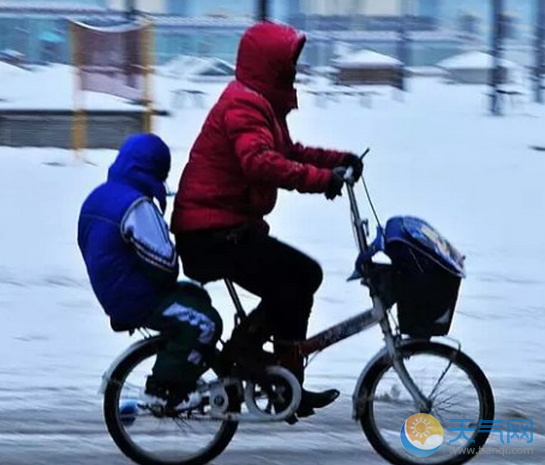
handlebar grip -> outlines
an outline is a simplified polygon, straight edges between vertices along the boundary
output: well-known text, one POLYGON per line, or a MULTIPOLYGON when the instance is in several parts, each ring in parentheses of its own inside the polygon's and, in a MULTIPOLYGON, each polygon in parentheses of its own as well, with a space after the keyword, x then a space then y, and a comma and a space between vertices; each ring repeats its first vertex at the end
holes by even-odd
POLYGON ((345 182, 349 182, 353 181, 353 176, 354 170, 351 166, 346 169, 343 180, 344 179, 345 182))

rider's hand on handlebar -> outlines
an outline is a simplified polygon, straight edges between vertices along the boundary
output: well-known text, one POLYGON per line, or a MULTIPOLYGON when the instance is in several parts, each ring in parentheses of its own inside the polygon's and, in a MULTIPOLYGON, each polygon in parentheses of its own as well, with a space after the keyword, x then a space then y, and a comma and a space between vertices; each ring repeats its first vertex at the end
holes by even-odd
POLYGON ((349 153, 344 157, 343 161, 342 166, 346 167, 350 167, 354 170, 352 176, 354 182, 357 182, 361 176, 363 169, 363 163, 360 157, 355 154, 349 153))
POLYGON ((326 190, 325 195, 327 199, 332 200, 336 197, 342 195, 342 188, 345 182, 344 177, 346 173, 347 167, 341 166, 331 170, 331 178, 328 186, 326 190))

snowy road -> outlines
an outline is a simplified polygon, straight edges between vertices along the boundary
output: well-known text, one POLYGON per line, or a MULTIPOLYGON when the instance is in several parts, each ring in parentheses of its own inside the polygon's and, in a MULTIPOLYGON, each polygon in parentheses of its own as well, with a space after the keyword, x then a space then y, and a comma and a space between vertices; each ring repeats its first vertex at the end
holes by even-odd
MULTIPOLYGON (((0 464, 7 465, 75 464, 82 463, 86 465, 121 464, 131 463, 118 450, 103 426, 100 408, 98 404, 92 406, 60 406, 54 411, 24 411, 16 410, 3 415, 0 421, 0 464), (27 417, 27 421, 20 420, 27 417)), ((268 464, 294 463, 355 464, 364 456, 369 459, 375 457, 357 424, 350 420, 349 404, 342 401, 326 413, 291 427, 287 425, 259 426, 242 425, 225 453, 215 461, 218 465, 263 463, 268 464)), ((365 463, 380 463, 378 458, 365 463)))
MULTIPOLYGON (((357 423, 351 421, 349 399, 341 398, 336 404, 320 414, 294 426, 283 425, 241 425, 235 437, 224 453, 212 463, 218 465, 290 464, 311 465, 334 465, 387 464, 371 448, 357 423)), ((128 465, 132 463, 119 452, 103 426, 99 402, 92 401, 85 405, 65 405, 49 410, 16 410, 3 412, 0 422, 0 464, 5 465, 71 465, 75 464, 96 465, 128 465)), ((477 464, 542 464, 545 448, 542 440, 539 447, 533 446, 533 455, 518 456, 483 454, 471 462, 477 464)), ((492 440, 486 446, 502 448, 498 441, 492 440)), ((504 454, 514 449, 505 447, 504 454)))

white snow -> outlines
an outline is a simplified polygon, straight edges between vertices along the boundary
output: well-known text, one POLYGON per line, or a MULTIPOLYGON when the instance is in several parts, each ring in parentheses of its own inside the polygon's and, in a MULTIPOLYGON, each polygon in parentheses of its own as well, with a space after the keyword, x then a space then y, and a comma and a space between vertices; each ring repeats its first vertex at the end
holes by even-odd
POLYGON ((327 76, 335 74, 337 72, 337 68, 327 65, 329 66, 316 66, 312 68, 312 73, 319 76, 327 76))
POLYGON ((9 97, 9 93, 14 91, 12 90, 17 87, 20 79, 24 79, 30 77, 30 73, 26 69, 22 68, 0 61, 0 103, 9 97))
POLYGON ((192 78, 212 72, 226 74, 226 77, 233 78, 235 69, 233 65, 223 60, 213 57, 202 57, 181 55, 158 67, 159 74, 169 77, 176 78, 192 78))
MULTIPOLYGON (((472 51, 453 56, 439 62, 436 66, 447 70, 464 69, 491 69, 493 66, 493 56, 481 51, 472 51)), ((519 68, 519 65, 511 61, 503 59, 499 62, 501 66, 507 68, 519 68)))
POLYGON ((0 61, 0 77, 3 83, 5 78, 23 76, 28 72, 23 68, 19 67, 2 61, 0 61))
MULTIPOLYGON (((35 109, 50 109, 63 110, 72 109, 77 104, 82 104, 83 108, 90 110, 107 110, 124 109, 133 110, 140 107, 126 99, 103 93, 87 91, 81 92, 74 92, 77 81, 75 70, 72 66, 59 64, 38 67, 32 72, 6 64, 0 62, 0 77, 2 84, 0 88, 0 108, 35 109)), ((179 89, 191 90, 202 89, 205 93, 223 86, 233 76, 212 76, 209 82, 203 85, 199 80, 206 80, 200 75, 218 65, 226 69, 233 68, 229 63, 217 59, 211 60, 194 57, 184 57, 165 66, 157 67, 156 72, 151 78, 155 108, 162 109, 168 109, 171 105, 173 96, 172 91, 179 89)))
MULTIPOLYGON (((38 67, 32 72, 24 71, 8 79, 6 86, 2 78, 3 84, 0 88, 0 102, 0 109, 5 108, 36 109, 50 109, 61 110, 74 108, 75 97, 74 92, 75 80, 74 67, 67 65, 55 64, 47 66, 38 67)), ((120 109, 135 109, 134 105, 129 104, 125 99, 106 94, 94 92, 83 92, 83 108, 97 110, 120 109)))
MULTIPOLYGON (((485 371, 495 391, 498 415, 541 419, 545 365, 545 242, 544 238, 545 214, 545 155, 529 146, 545 146, 543 127, 545 109, 527 102, 519 107, 506 107, 506 118, 490 117, 487 112, 486 87, 446 85, 435 78, 413 78, 402 101, 385 97, 375 100, 371 109, 361 107, 356 99, 346 97, 323 108, 315 107, 313 96, 300 92, 300 110, 289 116, 293 139, 310 144, 360 152, 370 145, 372 149, 365 162, 365 176, 382 222, 395 214, 411 214, 425 218, 466 254, 468 278, 463 282, 451 335, 462 342, 462 347, 485 371)), ((92 292, 75 240, 78 211, 88 192, 104 180, 115 151, 85 151, 87 163, 78 163, 70 151, 51 149, 16 149, 0 147, 0 308, 2 323, 0 375, 0 409, 54 409, 54 405, 79 405, 100 400, 95 394, 103 372, 117 354, 135 340, 112 332, 92 292)), ((320 195, 303 195, 282 191, 276 210, 269 218, 273 234, 313 256, 323 265, 325 275, 310 322, 310 333, 314 333, 370 307, 369 293, 356 282, 346 283, 356 257, 346 195, 332 203, 320 195)), ((330 348, 314 360, 308 368, 308 386, 339 386, 344 395, 350 395, 361 369, 384 344, 377 328, 330 348)), ((201 85, 207 96, 205 108, 186 107, 176 110, 173 117, 156 120, 157 132, 171 145, 174 159, 169 185, 175 187, 193 141, 223 85, 201 85)), ((10 80, 8 95, 22 106, 35 102, 55 108, 67 106, 71 79, 68 68, 36 72, 26 87, 10 80)), ((232 326, 233 307, 221 282, 207 286, 225 321, 226 335, 232 326)), ((156 80, 158 101, 168 106, 171 88, 187 84, 182 80, 156 80)), ((362 214, 372 217, 366 199, 358 188, 362 214)), ((104 96, 104 106, 124 105, 120 100, 104 96)), ((250 309, 256 299, 243 291, 243 302, 250 309)), ((535 448, 544 441, 536 435, 535 448)))
POLYGON ((70 2, 62 1, 34 1, 18 0, 15 2, 12 0, 0 0, 0 7, 7 8, 12 8, 15 6, 23 10, 26 9, 36 8, 61 10, 64 9, 76 9, 80 11, 96 12, 100 12, 104 11, 103 8, 93 5, 86 4, 77 0, 74 0, 70 2))
POLYGON ((335 66, 343 68, 377 67, 398 67, 402 63, 400 61, 392 57, 370 50, 361 50, 361 51, 350 53, 332 60, 332 62, 335 66))

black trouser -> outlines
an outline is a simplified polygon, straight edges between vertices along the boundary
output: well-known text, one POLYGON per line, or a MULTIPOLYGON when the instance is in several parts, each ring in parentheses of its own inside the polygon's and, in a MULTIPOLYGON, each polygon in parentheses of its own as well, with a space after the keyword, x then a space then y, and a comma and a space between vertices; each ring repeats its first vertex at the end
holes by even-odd
POLYGON ((264 311, 268 328, 275 338, 285 340, 300 340, 306 337, 308 321, 313 303, 313 296, 320 285, 323 277, 322 270, 318 263, 306 255, 258 230, 243 227, 238 229, 218 231, 202 231, 176 236, 177 249, 182 261, 185 274, 195 280, 203 283, 220 279, 229 279, 255 295, 261 297, 260 310, 264 311))
POLYGON ((164 349, 158 352, 155 364, 152 371, 155 378, 159 383, 184 386, 188 389, 193 389, 198 378, 206 369, 208 364, 213 356, 215 345, 221 335, 223 326, 221 317, 213 306, 207 293, 193 284, 181 282, 177 284, 176 288, 155 311, 151 313, 142 325, 148 328, 159 331, 167 338, 167 343, 164 349))

